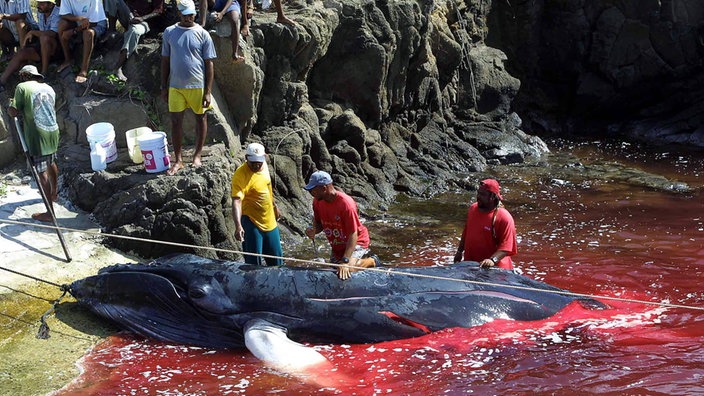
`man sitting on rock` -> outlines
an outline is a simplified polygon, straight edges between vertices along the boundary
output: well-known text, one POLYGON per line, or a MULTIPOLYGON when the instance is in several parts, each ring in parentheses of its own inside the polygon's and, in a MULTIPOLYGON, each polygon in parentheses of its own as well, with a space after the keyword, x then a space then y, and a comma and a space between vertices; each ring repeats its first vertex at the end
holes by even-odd
POLYGON ((135 52, 140 39, 144 35, 150 31, 150 26, 147 21, 162 15, 164 11, 164 0, 105 0, 105 9, 108 20, 108 30, 114 30, 117 19, 126 30, 124 34, 122 47, 115 68, 115 74, 121 81, 126 81, 127 79, 123 72, 122 68, 129 56, 135 52))
POLYGON ((0 42, 2 46, 2 60, 8 60, 15 54, 15 48, 19 45, 21 49, 24 46, 25 36, 30 29, 36 28, 36 23, 33 16, 30 5, 29 0, 17 0, 11 1, 5 0, 0 2, 0 42))
POLYGON ((105 33, 107 28, 107 19, 103 8, 103 4, 102 0, 62 0, 60 8, 61 20, 59 24, 59 30, 58 34, 64 57, 64 61, 57 70, 58 74, 73 64, 73 57, 70 46, 70 40, 76 34, 81 34, 83 46, 82 56, 82 60, 79 73, 74 80, 78 83, 85 83, 87 80, 89 64, 95 41, 105 33))
POLYGON ((244 57, 239 46, 240 34, 245 37, 249 34, 249 23, 248 19, 243 17, 247 12, 247 1, 231 0, 202 0, 200 5, 201 25, 205 27, 206 16, 207 12, 206 8, 212 10, 213 14, 214 23, 219 23, 225 18, 231 26, 231 35, 230 35, 232 50, 232 58, 233 62, 239 62, 244 61, 244 57))
POLYGON ((58 41, 59 8, 55 4, 55 0, 39 0, 37 3, 37 22, 38 28, 30 30, 25 36, 25 41, 22 48, 12 59, 5 70, 0 77, 0 92, 4 91, 4 87, 11 75, 23 66, 31 62, 41 62, 41 72, 44 76, 48 71, 49 63, 58 53, 59 42, 58 41))

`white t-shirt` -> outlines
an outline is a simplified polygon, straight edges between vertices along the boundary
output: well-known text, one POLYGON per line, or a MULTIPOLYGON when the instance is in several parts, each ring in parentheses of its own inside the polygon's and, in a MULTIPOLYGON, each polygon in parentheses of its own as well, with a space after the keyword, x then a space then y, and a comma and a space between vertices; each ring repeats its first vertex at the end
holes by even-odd
POLYGON ((70 14, 76 16, 87 17, 91 23, 96 23, 107 19, 104 10, 102 0, 62 0, 59 15, 65 15, 70 14))

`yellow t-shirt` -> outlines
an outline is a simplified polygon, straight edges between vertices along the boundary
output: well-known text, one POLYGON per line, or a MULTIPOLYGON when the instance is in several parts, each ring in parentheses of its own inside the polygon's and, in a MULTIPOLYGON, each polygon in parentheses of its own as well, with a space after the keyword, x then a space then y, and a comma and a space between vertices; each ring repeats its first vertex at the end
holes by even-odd
POLYGON ((242 214, 248 216, 253 223, 262 231, 267 232, 272 230, 277 227, 273 203, 273 194, 268 167, 265 162, 259 172, 253 172, 245 162, 233 174, 231 185, 231 197, 242 199, 242 214))

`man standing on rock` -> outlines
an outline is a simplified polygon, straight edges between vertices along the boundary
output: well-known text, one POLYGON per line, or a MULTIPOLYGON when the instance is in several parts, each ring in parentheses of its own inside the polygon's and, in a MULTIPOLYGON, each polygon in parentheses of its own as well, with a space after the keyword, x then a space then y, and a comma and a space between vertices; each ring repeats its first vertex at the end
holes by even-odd
POLYGON ((516 231, 513 217, 501 204, 502 198, 498 181, 493 179, 486 179, 481 181, 477 192, 476 202, 472 204, 468 210, 465 225, 455 257, 454 262, 461 262, 464 252, 464 261, 478 261, 481 267, 486 268, 495 266, 509 270, 513 270, 513 263, 511 257, 517 253, 516 231))
POLYGON ((164 31, 163 35, 161 69, 161 80, 162 98, 168 102, 172 123, 172 133, 175 156, 175 162, 166 174, 174 175, 184 166, 182 156, 183 120, 185 109, 190 108, 194 112, 196 124, 196 146, 193 158, 193 165, 197 167, 201 166, 201 153, 207 133, 207 121, 205 112, 211 108, 211 92, 214 75, 213 61, 216 57, 214 44, 208 32, 195 22, 196 8, 192 0, 179 0, 178 5, 181 20, 164 31))
POLYGON ((275 256, 271 258, 263 258, 259 256, 244 254, 246 264, 263 265, 265 260, 268 265, 283 265, 279 228, 277 222, 280 216, 280 211, 275 204, 269 171, 266 165, 266 156, 264 147, 257 143, 250 143, 246 150, 246 162, 239 167, 233 175, 231 185, 232 206, 233 218, 236 226, 235 237, 238 241, 242 241, 243 252, 275 256))
MULTIPOLYGON (((59 128, 56 120, 55 105, 55 93, 52 87, 43 82, 44 78, 33 65, 26 65, 19 71, 20 83, 16 86, 14 98, 8 110, 9 116, 16 117, 21 114, 24 120, 22 134, 30 156, 39 176, 41 187, 49 200, 53 210, 53 202, 57 200, 58 194, 58 169, 55 162, 59 139, 59 128)), ((34 213, 31 218, 44 222, 52 222, 52 213, 34 213)))
POLYGON ((306 235, 312 240, 318 232, 324 232, 332 248, 330 262, 338 264, 346 264, 338 268, 338 277, 343 280, 349 279, 352 273, 360 268, 374 268, 378 259, 374 254, 364 258, 369 253, 370 237, 367 229, 360 221, 356 204, 352 198, 334 187, 331 177, 326 171, 316 171, 310 176, 308 184, 304 187, 313 197, 313 209, 314 217, 313 226, 306 229, 306 235))

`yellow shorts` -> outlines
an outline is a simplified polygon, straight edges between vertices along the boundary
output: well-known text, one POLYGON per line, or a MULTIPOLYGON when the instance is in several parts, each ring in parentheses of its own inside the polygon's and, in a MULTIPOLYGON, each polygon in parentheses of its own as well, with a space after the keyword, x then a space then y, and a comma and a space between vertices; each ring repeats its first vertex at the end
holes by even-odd
POLYGON ((204 88, 174 88, 170 87, 168 94, 168 104, 169 112, 181 112, 186 110, 187 108, 191 108, 195 114, 203 114, 208 110, 212 109, 212 101, 208 108, 203 108, 203 96, 204 88))

